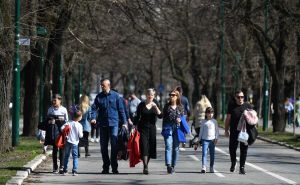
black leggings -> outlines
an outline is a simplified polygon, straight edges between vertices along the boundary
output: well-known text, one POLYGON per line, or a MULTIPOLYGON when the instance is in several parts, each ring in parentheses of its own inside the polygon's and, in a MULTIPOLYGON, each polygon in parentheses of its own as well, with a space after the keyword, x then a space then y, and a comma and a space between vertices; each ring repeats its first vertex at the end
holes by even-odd
POLYGON ((57 153, 59 152, 60 167, 59 165, 60 170, 62 167, 63 169, 64 163, 64 149, 60 149, 55 146, 53 146, 52 154, 53 166, 53 170, 58 170, 57 157, 57 153))

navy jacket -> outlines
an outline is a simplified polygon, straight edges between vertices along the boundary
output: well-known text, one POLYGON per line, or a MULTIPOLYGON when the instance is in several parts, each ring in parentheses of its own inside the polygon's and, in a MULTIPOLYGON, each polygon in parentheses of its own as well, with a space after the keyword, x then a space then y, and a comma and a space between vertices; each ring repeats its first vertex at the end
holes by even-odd
POLYGON ((96 97, 92 106, 92 110, 91 119, 96 119, 97 116, 97 124, 100 126, 118 126, 119 122, 119 120, 122 124, 126 124, 126 117, 124 109, 123 103, 120 98, 118 93, 112 90, 109 90, 111 91, 107 94, 104 92, 99 93, 96 97))

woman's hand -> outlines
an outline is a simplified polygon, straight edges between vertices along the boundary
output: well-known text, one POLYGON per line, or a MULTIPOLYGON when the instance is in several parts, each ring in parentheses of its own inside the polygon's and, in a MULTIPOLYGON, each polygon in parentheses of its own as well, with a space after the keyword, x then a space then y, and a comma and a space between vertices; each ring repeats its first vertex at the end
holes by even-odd
POLYGON ((180 125, 181 119, 179 118, 176 119, 178 125, 180 125))

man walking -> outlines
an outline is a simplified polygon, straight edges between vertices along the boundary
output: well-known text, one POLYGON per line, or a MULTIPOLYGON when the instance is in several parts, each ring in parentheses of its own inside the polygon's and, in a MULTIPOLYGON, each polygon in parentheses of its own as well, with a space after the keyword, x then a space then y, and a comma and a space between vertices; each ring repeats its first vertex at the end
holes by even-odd
POLYGON ((97 95, 92 106, 92 118, 91 123, 96 123, 96 116, 97 114, 97 123, 100 128, 100 141, 101 151, 103 163, 103 169, 102 174, 108 174, 110 165, 111 165, 112 169, 112 173, 118 174, 117 149, 117 142, 118 128, 119 120, 127 129, 127 125, 125 113, 123 105, 118 93, 112 90, 111 91, 110 82, 108 79, 102 79, 101 84, 102 92, 97 95), (109 158, 108 151, 108 143, 109 139, 111 143, 111 158, 109 158))
MULTIPOLYGON (((238 123, 245 109, 251 109, 252 107, 249 103, 245 103, 244 100, 244 93, 240 90, 235 93, 234 101, 229 103, 228 106, 227 114, 225 124, 225 136, 230 138, 229 139, 229 148, 231 161, 231 165, 230 172, 234 172, 235 171, 236 163, 236 152, 238 145, 239 141, 237 140, 238 138, 239 132, 237 129, 238 123), (229 131, 230 128, 230 133, 229 131)), ((240 142, 240 174, 246 174, 245 169, 245 164, 247 155, 248 145, 244 145, 246 144, 242 142, 240 142)))

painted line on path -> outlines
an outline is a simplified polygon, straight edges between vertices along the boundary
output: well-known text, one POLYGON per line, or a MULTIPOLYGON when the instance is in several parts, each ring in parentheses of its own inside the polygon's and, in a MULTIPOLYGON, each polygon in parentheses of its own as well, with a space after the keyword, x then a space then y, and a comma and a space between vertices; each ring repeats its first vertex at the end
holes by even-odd
MULTIPOLYGON (((280 180, 285 182, 289 184, 298 184, 295 181, 288 179, 279 175, 269 171, 258 166, 248 162, 246 162, 246 166, 247 165, 255 169, 265 173, 280 180)), ((229 156, 230 155, 226 152, 217 147, 216 146, 215 150, 225 155, 229 156)), ((239 161, 239 159, 237 156, 237 160, 239 161)))

